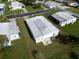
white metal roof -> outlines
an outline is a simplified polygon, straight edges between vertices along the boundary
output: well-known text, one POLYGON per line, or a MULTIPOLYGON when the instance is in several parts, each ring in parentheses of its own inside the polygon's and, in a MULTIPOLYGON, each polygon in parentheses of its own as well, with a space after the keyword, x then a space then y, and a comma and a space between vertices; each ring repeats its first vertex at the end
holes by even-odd
POLYGON ((10 23, 8 30, 9 28, 8 32, 9 30, 9 35, 17 34, 18 32, 18 25, 17 27, 16 23, 10 23))
POLYGON ((57 19, 57 20, 61 22, 73 19, 75 19, 77 18, 71 15, 66 12, 61 12, 63 11, 59 12, 58 12, 52 15, 53 17, 57 19))
POLYGON ((10 23, 0 23, 0 34, 3 35, 7 35, 8 31, 8 26, 6 26, 10 23))
POLYGON ((52 1, 48 1, 44 3, 46 4, 45 5, 50 7, 53 6, 59 6, 60 4, 56 2, 52 1))
POLYGON ((3 35, 10 35, 18 33, 18 29, 15 23, 10 23, 6 22, 4 23, 0 23, 0 34, 3 35))
POLYGON ((22 3, 15 1, 13 3, 12 1, 10 7, 14 7, 12 8, 18 7, 22 7, 24 5, 22 3))
POLYGON ((6 35, 7 36, 9 40, 13 40, 18 39, 14 37, 11 36, 14 35, 18 35, 18 37, 19 39, 19 34, 20 30, 19 32, 19 27, 17 26, 16 21, 15 19, 11 19, 13 20, 9 22, 0 23, 0 35, 6 35))
POLYGON ((48 34, 52 32, 59 31, 57 28, 48 21, 46 20, 47 19, 42 16, 37 16, 26 20, 27 23, 35 39, 43 36, 48 34))
POLYGON ((4 3, 0 3, 0 9, 3 9, 5 5, 4 3))

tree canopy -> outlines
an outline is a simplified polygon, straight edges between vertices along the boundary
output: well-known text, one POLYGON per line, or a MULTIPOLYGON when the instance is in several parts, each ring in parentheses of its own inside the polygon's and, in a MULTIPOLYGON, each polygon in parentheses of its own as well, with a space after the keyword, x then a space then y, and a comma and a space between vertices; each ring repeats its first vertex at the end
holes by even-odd
POLYGON ((33 4, 31 3, 36 1, 37 0, 22 0, 23 3, 28 4, 33 4))

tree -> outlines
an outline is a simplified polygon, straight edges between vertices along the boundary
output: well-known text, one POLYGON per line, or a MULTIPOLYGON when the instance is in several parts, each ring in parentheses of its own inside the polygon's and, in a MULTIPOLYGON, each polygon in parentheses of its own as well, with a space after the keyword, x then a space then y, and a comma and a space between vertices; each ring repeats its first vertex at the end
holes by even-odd
POLYGON ((76 53, 72 51, 71 53, 70 51, 70 57, 73 59, 78 59, 78 57, 76 53))
POLYGON ((40 8, 41 6, 41 4, 39 3, 34 5, 33 4, 33 8, 40 8))
POLYGON ((22 0, 23 3, 27 5, 29 4, 33 4, 31 3, 37 1, 35 0, 22 0))
POLYGON ((7 17, 4 17, 2 14, 0 17, 0 22, 4 22, 9 21, 5 18, 7 17))
POLYGON ((74 44, 78 44, 79 42, 79 38, 75 36, 71 35, 64 34, 60 34, 56 37, 59 42, 65 44, 71 44, 73 47, 74 44))

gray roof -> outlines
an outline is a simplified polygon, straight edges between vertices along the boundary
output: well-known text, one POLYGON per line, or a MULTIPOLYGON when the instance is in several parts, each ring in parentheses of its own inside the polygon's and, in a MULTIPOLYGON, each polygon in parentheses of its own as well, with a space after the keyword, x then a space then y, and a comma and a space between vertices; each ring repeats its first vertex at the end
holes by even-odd
POLYGON ((0 35, 7 35, 8 31, 8 25, 7 27, 8 23, 0 23, 0 35))
POLYGON ((58 20, 59 22, 63 22, 69 20, 76 18, 76 17, 73 16, 68 14, 67 12, 58 12, 52 15, 52 16, 58 20))
POLYGON ((11 2, 11 5, 8 6, 11 7, 15 8, 16 7, 20 7, 25 6, 23 4, 17 1, 11 2))
POLYGON ((53 6, 60 6, 60 3, 59 3, 52 1, 48 1, 44 3, 46 4, 45 5, 50 7, 53 6))
POLYGON ((26 20, 27 23, 35 39, 43 36, 56 31, 59 31, 57 28, 48 21, 46 20, 47 19, 42 16, 37 16, 26 20))
POLYGON ((15 23, 10 23, 6 22, 4 23, 0 23, 0 34, 3 35, 11 35, 19 33, 18 32, 18 28, 15 23))
POLYGON ((19 29, 17 25, 15 24, 17 23, 12 23, 9 25, 8 32, 9 30, 9 35, 13 35, 18 33, 18 29, 19 29))

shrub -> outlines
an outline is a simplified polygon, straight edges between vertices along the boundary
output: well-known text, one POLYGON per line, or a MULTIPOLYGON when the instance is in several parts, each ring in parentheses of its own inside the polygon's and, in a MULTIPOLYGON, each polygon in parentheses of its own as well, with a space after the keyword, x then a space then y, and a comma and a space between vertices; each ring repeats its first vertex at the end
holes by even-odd
POLYGON ((37 3, 39 4, 35 4, 34 3, 33 8, 37 8, 36 9, 41 7, 41 4, 37 3))

